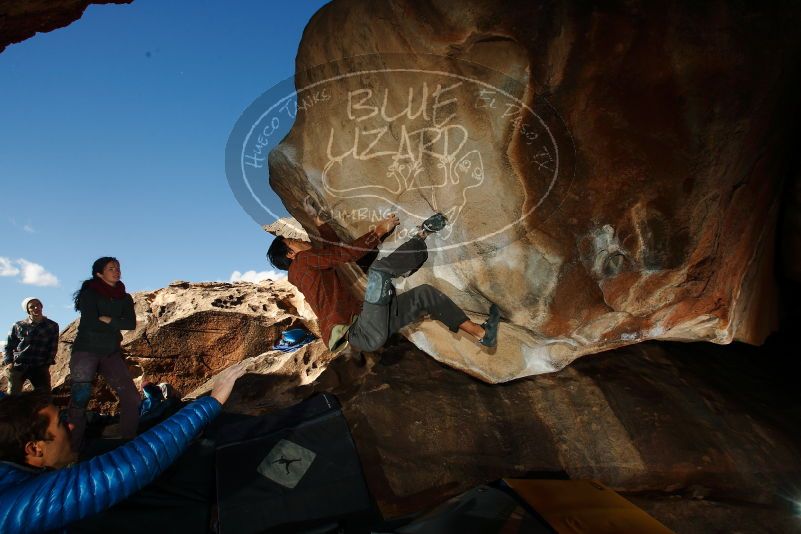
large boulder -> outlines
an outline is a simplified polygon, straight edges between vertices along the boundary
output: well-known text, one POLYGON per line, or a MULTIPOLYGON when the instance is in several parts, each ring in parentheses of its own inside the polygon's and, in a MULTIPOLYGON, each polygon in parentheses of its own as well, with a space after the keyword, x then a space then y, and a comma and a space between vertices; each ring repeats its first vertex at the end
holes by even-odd
POLYGON ((436 210, 448 213, 453 226, 429 240, 432 255, 427 264, 398 288, 428 283, 440 288, 479 321, 495 301, 505 316, 497 354, 489 355, 470 340, 428 320, 405 332, 411 341, 437 359, 490 383, 558 370, 580 356, 650 339, 761 343, 777 323, 773 274, 775 227, 797 106, 799 50, 799 6, 715 2, 711 5, 633 2, 596 5, 548 1, 495 3, 481 0, 440 2, 336 0, 322 8, 307 25, 297 58, 295 122, 290 134, 269 154, 270 183, 292 215, 311 233, 315 229, 300 207, 309 194, 332 215, 335 228, 345 240, 359 236, 388 211, 400 212, 403 224, 383 246, 386 251, 403 242, 411 227, 436 210))
MULTIPOLYGON (((206 391, 202 387, 220 371, 235 363, 247 360, 251 371, 290 377, 291 386, 310 383, 321 373, 331 356, 321 341, 315 341, 293 354, 286 354, 271 348, 286 329, 302 325, 319 336, 316 319, 297 290, 284 279, 264 281, 258 284, 212 282, 202 283, 174 282, 167 287, 153 292, 138 292, 133 295, 137 317, 137 329, 123 333, 122 349, 136 384, 167 382, 182 396, 200 389, 196 394, 206 391)), ((69 360, 78 322, 74 321, 63 331, 56 365, 52 367, 53 384, 57 393, 67 393, 69 385, 69 360)), ((102 384, 96 397, 102 410, 114 409, 115 396, 102 384)))

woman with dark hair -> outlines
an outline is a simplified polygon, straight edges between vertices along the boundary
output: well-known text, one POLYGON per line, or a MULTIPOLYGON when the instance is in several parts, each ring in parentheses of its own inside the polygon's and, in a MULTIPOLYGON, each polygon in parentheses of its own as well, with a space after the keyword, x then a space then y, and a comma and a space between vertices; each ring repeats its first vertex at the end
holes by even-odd
POLYGON ((120 413, 119 433, 122 438, 129 439, 135 437, 139 418, 138 408, 140 397, 120 350, 122 337, 121 330, 132 330, 137 326, 132 296, 125 292, 125 285, 120 281, 121 273, 119 261, 112 257, 101 257, 92 264, 92 278, 84 281, 74 296, 75 309, 80 312, 80 319, 70 361, 71 397, 69 408, 69 420, 74 426, 72 433, 73 450, 80 451, 86 424, 86 409, 92 393, 92 383, 98 371, 114 390, 119 399, 120 413))

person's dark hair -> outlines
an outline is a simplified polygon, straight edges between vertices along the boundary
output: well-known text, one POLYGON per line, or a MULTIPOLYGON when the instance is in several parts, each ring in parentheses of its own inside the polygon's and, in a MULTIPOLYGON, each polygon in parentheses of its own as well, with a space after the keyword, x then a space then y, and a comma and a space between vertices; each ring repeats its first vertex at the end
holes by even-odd
POLYGON ((51 404, 50 394, 34 391, 12 395, 8 395, 0 399, 0 461, 9 461, 24 464, 25 458, 25 446, 28 442, 51 439, 47 431, 49 423, 48 417, 39 413, 43 409, 51 404))
POLYGON ((287 256, 290 250, 282 236, 276 236, 269 248, 267 253, 267 257, 273 266, 281 270, 288 271, 289 268, 292 262, 287 256))
POLYGON ((73 295, 74 310, 79 312, 79 307, 80 295, 86 288, 89 283, 96 279, 95 273, 101 273, 108 263, 113 262, 119 263, 116 257, 103 257, 96 259, 92 266, 91 277, 88 279, 83 281, 80 287, 73 295))

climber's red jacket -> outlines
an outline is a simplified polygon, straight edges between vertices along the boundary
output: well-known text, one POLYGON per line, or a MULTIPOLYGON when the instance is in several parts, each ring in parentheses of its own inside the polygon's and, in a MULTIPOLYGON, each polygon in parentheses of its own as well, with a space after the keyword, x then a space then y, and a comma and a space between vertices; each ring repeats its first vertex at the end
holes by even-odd
MULTIPOLYGON (((339 339, 331 340, 332 331, 336 325, 348 326, 361 311, 362 302, 349 291, 334 267, 339 264, 356 261, 375 249, 380 242, 379 236, 373 231, 368 232, 349 244, 343 244, 329 224, 323 224, 319 229, 322 241, 313 240, 313 249, 299 252, 291 262, 288 272, 288 281, 299 289, 317 316, 323 340, 330 349, 332 340, 336 343, 339 339)), ((344 329, 337 329, 339 333, 344 334, 344 329)))

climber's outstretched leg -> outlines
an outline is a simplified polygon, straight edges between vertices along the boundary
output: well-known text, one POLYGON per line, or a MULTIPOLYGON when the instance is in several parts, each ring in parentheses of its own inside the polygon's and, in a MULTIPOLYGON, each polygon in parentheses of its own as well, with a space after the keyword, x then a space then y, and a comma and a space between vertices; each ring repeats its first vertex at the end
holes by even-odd
POLYGON ((497 306, 492 306, 489 319, 483 324, 474 323, 452 300, 439 290, 427 284, 416 287, 396 296, 390 278, 407 274, 419 268, 428 256, 425 240, 428 234, 441 230, 447 223, 447 219, 439 213, 423 222, 418 234, 387 256, 373 263, 368 274, 368 283, 362 312, 348 331, 348 339, 352 346, 360 350, 373 351, 383 346, 390 335, 427 314, 446 325, 452 332, 463 331, 474 336, 479 343, 491 348, 495 347, 500 316, 497 306))

